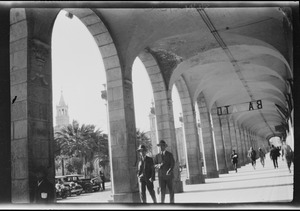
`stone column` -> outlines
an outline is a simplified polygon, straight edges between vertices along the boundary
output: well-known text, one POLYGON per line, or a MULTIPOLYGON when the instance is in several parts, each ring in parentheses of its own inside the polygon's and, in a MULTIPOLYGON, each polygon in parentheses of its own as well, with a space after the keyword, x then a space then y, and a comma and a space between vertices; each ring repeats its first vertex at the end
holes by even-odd
POLYGON ((225 148, 225 157, 227 165, 227 169, 229 170, 233 170, 233 167, 231 163, 231 158, 230 156, 232 152, 232 147, 229 127, 228 123, 227 116, 220 116, 221 124, 222 131, 223 137, 225 148))
POLYGON ((138 154, 136 151, 137 148, 134 110, 132 82, 123 78, 123 82, 119 80, 110 80, 110 74, 115 74, 121 69, 117 68, 108 70, 108 84, 107 82, 108 91, 109 124, 110 132, 110 156, 111 164, 112 196, 114 202, 131 203, 140 202, 138 184, 136 174, 137 170, 138 154))
POLYGON ((248 152, 249 148, 247 139, 246 130, 244 129, 242 130, 244 141, 245 150, 246 162, 247 160, 246 164, 248 164, 250 161, 248 157, 248 152))
POLYGON ((206 165, 206 170, 207 178, 215 178, 219 177, 218 171, 217 170, 215 152, 213 141, 213 137, 210 116, 210 114, 207 108, 204 96, 202 95, 203 96, 200 95, 197 100, 200 116, 200 123, 202 130, 202 134, 204 149, 204 153, 206 165))
POLYGON ((169 151, 173 154, 175 161, 175 166, 173 171, 174 173, 174 191, 175 193, 179 193, 183 192, 183 184, 180 177, 179 164, 178 158, 176 137, 174 123, 173 111, 172 100, 170 99, 166 100, 166 98, 160 99, 162 100, 157 100, 157 96, 156 98, 155 103, 155 111, 157 118, 157 124, 158 134, 159 140, 165 140, 168 146, 167 149, 169 151))
POLYGON ((1 168, 0 181, 0 186, 2 190, 0 192, 0 203, 4 203, 7 204, 11 203, 11 165, 11 107, 13 98, 11 98, 10 91, 10 35, 10 8, 0 8, 0 25, 1 29, 0 36, 0 92, 0 132, 1 136, 0 140, 0 164, 1 168))
POLYGON ((196 116, 195 107, 190 98, 188 90, 184 81, 182 79, 175 82, 180 98, 182 106, 183 117, 182 119, 183 123, 183 127, 185 138, 185 145, 184 143, 186 153, 187 169, 187 177, 186 184, 199 184, 205 182, 205 178, 202 171, 202 164, 200 150, 201 152, 198 131, 196 120, 196 116))
POLYGON ((211 110, 211 112, 213 123, 214 132, 216 147, 217 156, 218 166, 218 170, 219 174, 221 174, 228 173, 227 162, 226 164, 225 147, 221 126, 221 121, 218 115, 217 114, 217 110, 216 106, 213 106, 211 110))
POLYGON ((48 168, 48 178, 53 184, 53 188, 54 194, 54 178, 55 172, 54 168, 53 133, 52 94, 51 65, 51 33, 38 33, 41 31, 50 31, 55 17, 54 11, 48 13, 47 20, 39 18, 41 14, 39 9, 26 9, 26 15, 24 9, 12 9, 11 14, 11 32, 10 36, 11 58, 11 96, 18 96, 11 108, 12 153, 12 203, 27 203, 33 201, 34 189, 36 185, 35 168, 41 165, 48 168))
POLYGON ((236 123, 234 121, 233 123, 235 131, 236 143, 236 147, 237 151, 236 151, 238 155, 239 159, 238 160, 238 167, 241 167, 242 166, 244 162, 243 157, 243 153, 241 145, 242 141, 241 142, 241 137, 240 137, 238 125, 234 124, 236 123))
POLYGON ((241 164, 243 167, 246 163, 246 158, 245 154, 246 156, 246 151, 244 143, 244 139, 241 128, 239 127, 237 127, 237 132, 239 135, 240 140, 241 154, 241 162, 242 160, 241 164))
POLYGON ((200 145, 196 122, 195 110, 189 111, 185 109, 183 109, 184 118, 184 125, 186 144, 187 157, 187 161, 188 177, 186 181, 186 184, 198 184, 206 182, 204 176, 202 172, 202 167, 200 151, 200 145))

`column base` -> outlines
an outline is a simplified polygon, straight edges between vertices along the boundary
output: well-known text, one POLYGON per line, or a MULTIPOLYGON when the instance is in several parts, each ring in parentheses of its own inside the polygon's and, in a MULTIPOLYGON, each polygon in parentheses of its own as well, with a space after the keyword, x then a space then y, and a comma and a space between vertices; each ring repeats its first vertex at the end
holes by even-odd
POLYGON ((232 165, 231 164, 228 168, 228 171, 233 171, 234 169, 232 165))
POLYGON ((226 168, 224 169, 219 169, 219 174, 227 174, 228 173, 228 169, 226 168))
POLYGON ((131 193, 122 193, 114 194, 112 195, 112 199, 113 203, 140 203, 140 197, 139 192, 133 192, 131 193))
POLYGON ((186 179, 185 182, 186 185, 195 184, 200 184, 205 183, 205 179, 204 175, 192 175, 194 176, 190 176, 190 178, 186 179))
MULTIPOLYGON (((179 180, 175 181, 174 179, 173 183, 173 187, 174 193, 182 193, 183 191, 183 182, 181 181, 177 181, 179 180)), ((169 191, 167 187, 166 190, 166 194, 169 194, 169 191)))
POLYGON ((218 171, 213 171, 211 172, 207 172, 206 177, 209 178, 219 178, 219 174, 218 171))
POLYGON ((173 186, 174 184, 173 189, 174 187, 174 193, 182 193, 183 191, 183 182, 179 180, 175 180, 177 181, 174 181, 173 186))

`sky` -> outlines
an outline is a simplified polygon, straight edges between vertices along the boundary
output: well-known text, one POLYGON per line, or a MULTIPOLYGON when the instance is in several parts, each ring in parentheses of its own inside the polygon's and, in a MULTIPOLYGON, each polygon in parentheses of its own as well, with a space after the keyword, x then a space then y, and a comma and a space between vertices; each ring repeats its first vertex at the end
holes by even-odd
MULTIPOLYGON (((74 15, 72 19, 65 17, 65 11, 61 11, 57 17, 54 25, 52 37, 52 65, 53 99, 53 121, 56 126, 56 107, 58 104, 62 93, 69 110, 70 124, 72 120, 76 120, 81 124, 93 124, 99 129, 107 133, 107 120, 106 102, 101 97, 101 92, 104 88, 103 84, 106 84, 106 76, 103 61, 100 52, 94 39, 83 23, 74 15)), ((133 77, 132 75, 135 108, 136 128, 141 131, 146 132, 150 130, 149 114, 151 103, 153 99, 153 95, 151 83, 144 66, 138 58, 134 61, 133 68, 133 77)), ((175 87, 172 92, 175 127, 180 127, 179 114, 182 112, 178 93, 175 87)))

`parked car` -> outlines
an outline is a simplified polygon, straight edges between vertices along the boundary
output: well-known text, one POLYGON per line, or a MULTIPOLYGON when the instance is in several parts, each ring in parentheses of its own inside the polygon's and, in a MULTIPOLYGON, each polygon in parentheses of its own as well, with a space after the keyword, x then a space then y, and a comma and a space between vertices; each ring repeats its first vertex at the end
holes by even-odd
POLYGON ((83 192, 83 188, 80 183, 79 185, 79 181, 78 177, 71 175, 66 175, 62 176, 57 176, 55 177, 59 178, 63 180, 63 185, 68 189, 67 194, 67 196, 71 196, 73 194, 79 195, 83 192))
POLYGON ((92 188, 93 186, 93 191, 99 191, 101 188, 101 182, 102 182, 100 177, 94 177, 96 178, 92 178, 91 181, 92 185, 93 184, 92 188))
POLYGON ((100 183, 96 182, 98 181, 93 182, 92 179, 88 178, 84 178, 84 176, 82 175, 76 174, 72 174, 74 175, 66 175, 66 179, 67 181, 71 181, 75 182, 80 185, 81 185, 82 188, 84 193, 90 193, 94 191, 99 191, 100 189, 100 183))
POLYGON ((63 177, 61 176, 56 176, 55 179, 56 196, 56 198, 62 198, 62 199, 66 198, 70 195, 70 191, 69 186, 65 186, 64 184, 63 177))

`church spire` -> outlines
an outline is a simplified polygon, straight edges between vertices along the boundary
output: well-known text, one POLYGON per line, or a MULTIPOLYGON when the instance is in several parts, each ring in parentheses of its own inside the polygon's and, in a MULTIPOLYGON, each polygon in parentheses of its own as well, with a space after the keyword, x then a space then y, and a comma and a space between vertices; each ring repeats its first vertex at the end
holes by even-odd
POLYGON ((62 126, 68 125, 69 123, 68 107, 65 102, 64 99, 63 95, 63 91, 61 91, 61 95, 59 103, 56 107, 56 128, 58 128, 62 126))
POLYGON ((61 95, 59 103, 59 106, 66 106, 66 104, 63 97, 63 91, 61 91, 61 95))

